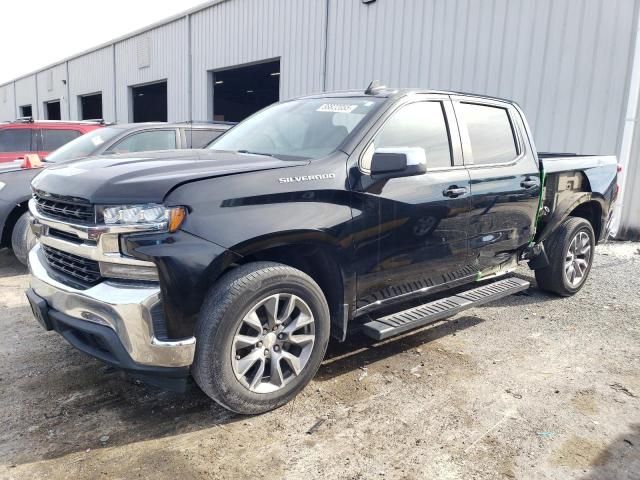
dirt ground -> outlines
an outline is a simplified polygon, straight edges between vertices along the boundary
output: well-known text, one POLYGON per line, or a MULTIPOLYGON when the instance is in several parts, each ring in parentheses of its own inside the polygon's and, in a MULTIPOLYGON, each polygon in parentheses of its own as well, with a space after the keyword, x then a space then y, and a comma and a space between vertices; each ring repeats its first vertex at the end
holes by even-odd
MULTIPOLYGON (((7 251, 0 252, 0 477, 15 479, 177 478, 362 479, 531 479, 636 480, 640 478, 640 244, 622 243, 600 246, 589 282, 577 296, 566 300, 550 296, 536 289, 460 314, 450 320, 380 344, 356 336, 347 344, 334 344, 315 379, 294 402, 274 412, 254 417, 234 416, 216 405, 194 387, 185 394, 164 392, 122 378, 119 373, 74 350, 57 334, 44 332, 32 318, 22 292, 29 278, 7 251)), ((517 274, 533 281, 532 273, 523 267, 517 274)))

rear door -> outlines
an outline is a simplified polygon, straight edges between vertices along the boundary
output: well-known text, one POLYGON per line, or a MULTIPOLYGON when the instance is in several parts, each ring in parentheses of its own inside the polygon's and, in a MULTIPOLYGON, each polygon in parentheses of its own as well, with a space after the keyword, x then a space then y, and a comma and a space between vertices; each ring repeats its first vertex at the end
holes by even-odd
POLYGON ((537 159, 526 135, 523 121, 519 111, 512 105, 506 102, 465 97, 453 97, 453 103, 459 125, 465 164, 469 172, 471 185, 471 213, 469 227, 469 241, 470 249, 480 269, 498 266, 512 257, 513 252, 526 245, 532 239, 540 192, 540 179, 537 159))
POLYGON ((468 171, 463 165, 458 132, 450 100, 447 95, 416 95, 411 101, 400 106, 387 116, 364 148, 360 158, 359 170, 360 180, 353 194, 354 220, 359 229, 354 235, 357 270, 358 314, 381 305, 438 289, 451 282, 462 281, 474 273, 469 266, 469 254, 467 246, 467 232, 470 208, 468 171), (423 175, 374 181, 367 173, 371 156, 376 148, 420 147, 425 150, 428 171, 423 175))

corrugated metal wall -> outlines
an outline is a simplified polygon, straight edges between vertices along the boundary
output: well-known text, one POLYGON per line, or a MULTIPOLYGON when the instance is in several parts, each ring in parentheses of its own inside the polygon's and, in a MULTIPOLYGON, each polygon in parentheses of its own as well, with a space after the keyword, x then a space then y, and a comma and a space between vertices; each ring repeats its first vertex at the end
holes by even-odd
POLYGON ((188 90, 189 67, 188 60, 188 40, 187 19, 183 18, 136 36, 124 40, 115 45, 117 120, 121 122, 132 121, 131 108, 130 87, 137 85, 163 80, 167 80, 168 104, 168 121, 184 121, 189 119, 188 90))
POLYGON ((466 91, 513 99, 522 106, 534 131, 538 148, 542 150, 599 153, 615 153, 618 147, 624 118, 626 94, 634 36, 634 21, 638 2, 631 0, 482 0, 380 0, 369 5, 358 1, 330 0, 330 17, 328 37, 327 85, 329 89, 364 88, 371 79, 378 79, 391 86, 416 86, 437 89, 466 91))
MULTIPOLYGON (((511 98, 520 103, 526 112, 541 150, 616 153, 620 143, 638 0, 381 0, 365 5, 360 0, 236 0, 221 2, 182 18, 69 61, 70 118, 78 118, 78 95, 102 91, 105 119, 123 121, 130 120, 130 86, 167 79, 169 120, 211 119, 210 71, 280 57, 282 70, 280 95, 283 99, 321 90, 325 81, 327 89, 364 88, 371 79, 379 79, 388 85, 460 90, 511 98), (141 44, 148 41, 149 65, 141 67, 138 61, 141 44), (327 73, 323 80, 327 1, 329 16, 326 47, 327 73), (190 45, 192 53, 191 82, 188 53, 190 45), (115 86, 113 82, 113 48, 115 48, 115 86)), ((53 67, 53 90, 49 90, 47 70, 38 73, 38 103, 29 77, 16 82, 17 104, 33 103, 35 115, 43 116, 43 101, 65 97, 65 63, 53 67)), ((67 106, 65 101, 61 111, 66 119, 67 106)), ((0 98, 0 112, 7 108, 0 98)))
POLYGON ((71 105, 71 118, 75 120, 81 118, 79 102, 79 96, 101 92, 102 96, 103 117, 110 121, 115 120, 115 109, 113 57, 114 47, 106 47, 68 61, 71 105))
POLYGON ((0 87, 0 121, 13 120, 16 116, 16 109, 14 99, 14 84, 10 83, 0 87))
MULTIPOLYGON (((281 62, 280 95, 281 100, 316 91, 351 88, 363 89, 374 78, 390 85, 466 91, 509 98, 518 102, 527 113, 539 150, 605 154, 619 153, 626 111, 640 0, 378 0, 367 5, 358 0, 213 0, 210 5, 135 34, 15 81, 15 96, 13 83, 0 86, 0 119, 13 119, 20 105, 32 104, 35 117, 43 119, 43 101, 60 98, 63 118, 79 118, 78 95, 102 92, 104 119, 121 122, 131 121, 130 86, 166 80, 168 89, 168 120, 212 119, 211 71, 278 58, 281 62), (62 81, 69 70, 69 100, 62 81)), ((629 171, 640 189, 640 142, 635 141, 629 171)), ((640 224, 640 197, 626 204, 625 221, 640 224)))
POLYGON ((193 114, 196 119, 211 118, 212 97, 210 85, 210 71, 270 59, 280 58, 282 74, 280 78, 280 98, 285 99, 322 90, 322 72, 324 45, 324 20, 326 8, 324 1, 312 0, 237 0, 222 3, 193 15, 191 28, 193 59, 193 114))
POLYGON ((66 70, 66 62, 36 73, 36 77, 38 96, 38 107, 39 117, 46 118, 45 103, 54 100, 60 101, 60 106, 61 120, 69 119, 68 112, 69 105, 67 95, 67 84, 62 82, 67 79, 66 70))
POLYGON ((16 109, 24 105, 32 105, 33 115, 37 118, 41 118, 40 111, 38 108, 38 93, 36 90, 36 75, 33 75, 16 80, 15 85, 16 109))

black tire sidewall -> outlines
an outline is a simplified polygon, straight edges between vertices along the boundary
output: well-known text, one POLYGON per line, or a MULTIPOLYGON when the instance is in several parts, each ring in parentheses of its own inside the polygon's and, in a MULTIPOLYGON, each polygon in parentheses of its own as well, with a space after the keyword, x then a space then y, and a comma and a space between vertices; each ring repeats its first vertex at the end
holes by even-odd
POLYGON ((29 221, 29 213, 25 211, 18 219, 14 225, 11 235, 11 245, 14 255, 22 264, 27 265, 28 261, 28 255, 31 248, 35 245, 36 241, 35 237, 30 230, 29 221))
POLYGON ((206 393, 227 408, 239 413, 261 413, 285 404, 307 385, 315 374, 324 357, 330 334, 330 321, 327 303, 321 290, 310 278, 303 273, 290 267, 279 266, 275 271, 268 272, 254 281, 248 282, 241 295, 236 295, 224 282, 211 292, 212 301, 204 307, 198 322, 196 341, 195 377, 197 382, 206 393), (288 293, 296 295, 306 302, 313 314, 315 325, 315 342, 310 358, 300 375, 292 380, 284 387, 274 392, 262 394, 252 392, 240 383, 233 372, 231 361, 232 340, 242 318, 258 301, 276 293, 288 293), (222 310, 216 309, 216 304, 225 305, 222 310))

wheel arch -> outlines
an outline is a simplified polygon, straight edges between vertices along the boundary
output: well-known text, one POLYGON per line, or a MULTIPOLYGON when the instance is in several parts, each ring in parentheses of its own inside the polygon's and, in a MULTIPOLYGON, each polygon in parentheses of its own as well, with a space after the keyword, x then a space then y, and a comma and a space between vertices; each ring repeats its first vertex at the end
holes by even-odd
POLYGON ((605 209, 605 200, 601 195, 591 192, 575 192, 561 200, 557 205, 540 230, 536 233, 536 243, 540 243, 547 239, 567 217, 578 217, 585 218, 592 226, 594 230, 596 238, 596 244, 600 241, 604 233, 605 227, 603 216, 605 209))
POLYGON ((270 261, 280 263, 297 269, 307 274, 319 285, 325 296, 330 309, 331 325, 331 336, 342 342, 346 337, 350 308, 353 303, 350 296, 354 293, 355 286, 352 275, 343 269, 344 263, 340 261, 341 252, 338 246, 317 241, 295 242, 281 241, 275 242, 262 243, 252 248, 244 248, 241 259, 237 261, 231 267, 257 261, 270 261))
POLYGON ((603 233, 603 220, 602 216, 603 208, 601 204, 594 199, 578 204, 567 216, 584 218, 590 223, 594 231, 596 244, 598 243, 603 233))

